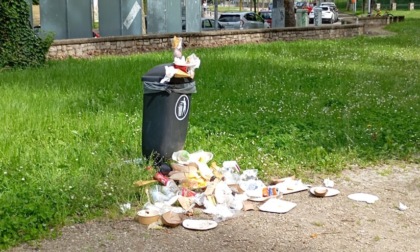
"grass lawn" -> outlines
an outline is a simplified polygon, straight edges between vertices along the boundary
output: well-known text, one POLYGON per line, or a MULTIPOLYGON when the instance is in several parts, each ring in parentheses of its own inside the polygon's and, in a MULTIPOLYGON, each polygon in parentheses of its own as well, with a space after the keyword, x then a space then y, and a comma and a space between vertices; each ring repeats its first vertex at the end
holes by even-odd
MULTIPOLYGON (((219 48, 185 50, 184 55, 195 53, 203 61, 196 73, 197 92, 192 99, 189 129, 185 149, 189 151, 206 150, 214 153, 214 161, 220 165, 225 160, 236 160, 243 169, 257 168, 261 177, 296 175, 307 179, 311 173, 337 173, 351 165, 365 165, 396 160, 419 163, 420 124, 420 11, 409 12, 404 22, 391 24, 388 29, 398 34, 390 37, 361 37, 337 40, 282 42, 254 45, 227 46, 219 48)), ((152 174, 144 168, 150 163, 139 164, 131 161, 141 157, 142 93, 141 76, 155 65, 172 62, 172 51, 163 52, 119 57, 107 57, 85 60, 50 61, 44 68, 0 71, 0 214, 0 249, 22 242, 59 233, 60 226, 100 216, 119 217, 119 205, 130 201, 134 208, 145 202, 143 191, 133 187, 132 183, 137 180, 150 178, 152 174)))

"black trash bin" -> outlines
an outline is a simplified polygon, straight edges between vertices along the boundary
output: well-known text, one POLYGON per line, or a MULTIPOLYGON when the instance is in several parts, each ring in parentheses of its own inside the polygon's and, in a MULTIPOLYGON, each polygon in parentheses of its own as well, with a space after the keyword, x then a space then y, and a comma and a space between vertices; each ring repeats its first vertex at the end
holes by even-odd
POLYGON ((142 76, 143 88, 144 88, 143 105, 142 142, 142 152, 144 157, 158 159, 170 158, 174 152, 184 148, 187 132, 192 93, 196 93, 196 89, 194 80, 190 78, 173 78, 167 83, 159 83, 165 77, 165 66, 171 66, 174 64, 163 64, 155 67, 142 76))

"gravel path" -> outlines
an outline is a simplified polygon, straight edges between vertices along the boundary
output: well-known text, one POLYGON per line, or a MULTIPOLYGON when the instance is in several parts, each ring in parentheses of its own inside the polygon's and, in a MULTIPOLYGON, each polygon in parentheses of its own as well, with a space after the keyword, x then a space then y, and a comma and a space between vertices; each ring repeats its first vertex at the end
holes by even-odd
MULTIPOLYGON (((217 228, 207 231, 192 231, 179 226, 175 228, 166 228, 159 230, 149 230, 144 226, 130 219, 115 221, 99 221, 65 227, 62 231, 62 236, 54 240, 44 240, 32 245, 25 244, 10 250, 10 252, 29 251, 179 251, 311 251, 420 251, 420 170, 420 166, 416 164, 400 164, 398 165, 386 165, 374 168, 345 170, 340 176, 331 178, 340 192, 337 196, 322 198, 315 197, 306 191, 285 195, 283 199, 298 204, 290 212, 283 214, 263 212, 258 210, 243 212, 231 219, 218 223, 217 228), (347 195, 360 192, 377 195, 380 199, 372 204, 350 200, 347 195), (398 209, 399 201, 409 207, 404 212, 398 209)), ((324 178, 314 178, 314 185, 321 185, 324 178)), ((211 218, 205 214, 201 214, 190 218, 211 218)), ((254 203, 256 207, 262 203, 254 203)))

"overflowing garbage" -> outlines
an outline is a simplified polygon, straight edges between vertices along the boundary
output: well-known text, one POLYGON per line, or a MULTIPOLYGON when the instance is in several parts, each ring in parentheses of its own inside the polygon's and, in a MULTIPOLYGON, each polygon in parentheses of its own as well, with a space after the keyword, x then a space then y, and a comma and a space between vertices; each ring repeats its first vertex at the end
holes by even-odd
MULTIPOLYGON (((133 182, 137 187, 146 187, 147 202, 140 211, 136 212, 135 220, 151 229, 160 229, 164 227, 174 228, 180 225, 187 229, 198 230, 208 230, 217 227, 218 223, 235 217, 244 211, 256 210, 273 213, 284 214, 295 208, 298 204, 282 199, 285 194, 307 191, 314 197, 330 197, 338 195, 340 191, 334 188, 334 182, 328 178, 323 181, 323 186, 311 186, 294 177, 274 178, 268 184, 259 179, 257 169, 242 169, 236 160, 229 160, 219 163, 213 161, 213 153, 202 150, 191 153, 183 149, 174 151, 175 146, 183 146, 187 129, 189 105, 189 96, 184 94, 195 93, 195 85, 193 81, 196 69, 200 67, 200 60, 195 54, 185 57, 182 53, 182 38, 174 37, 172 44, 174 59, 173 64, 166 64, 153 69, 141 79, 144 81, 144 104, 142 148, 145 157, 151 157, 153 151, 159 152, 159 157, 165 158, 155 165, 153 176, 148 180, 133 182), (171 129, 162 127, 162 121, 173 121, 171 129), (165 96, 155 94, 158 92, 166 92, 165 96), (178 87, 175 83, 183 85, 178 87), (207 214, 205 218, 201 213, 207 214), (164 74, 160 72, 164 68, 164 74)), ((349 195, 349 199, 373 203, 378 199, 375 195, 360 194, 349 195)), ((126 212, 132 206, 125 204, 120 206, 122 212, 126 212)), ((399 209, 403 211, 408 208, 400 202, 399 209)))
MULTIPOLYGON (((239 216, 246 211, 254 210, 278 214, 286 214, 298 205, 293 202, 285 200, 283 196, 288 194, 307 191, 312 197, 320 198, 331 197, 341 194, 339 190, 334 187, 335 183, 328 178, 323 181, 323 185, 311 186, 294 177, 273 178, 266 184, 258 177, 258 169, 242 169, 236 160, 228 160, 219 164, 213 160, 213 153, 201 150, 193 153, 184 150, 180 150, 173 153, 171 158, 154 167, 150 180, 144 180, 133 182, 137 187, 145 187, 147 199, 141 210, 137 211, 134 219, 141 224, 147 225, 149 229, 174 228, 181 225, 186 229, 197 230, 208 230, 216 228, 220 222, 239 216)), ((365 193, 354 193, 347 196, 350 200, 366 202, 371 204, 380 199, 377 196, 365 193)), ((409 208, 400 202, 397 208, 402 212, 409 208)), ((130 207, 126 204, 121 206, 122 211, 130 207)))
POLYGON ((182 78, 186 77, 194 80, 195 70, 200 67, 201 60, 194 54, 192 54, 187 57, 183 56, 182 50, 183 38, 175 36, 172 40, 172 45, 173 53, 174 57, 173 66, 166 66, 165 69, 166 74, 164 78, 159 83, 165 83, 170 81, 174 77, 178 78, 182 78))
POLYGON ((254 205, 250 202, 262 202, 258 210, 276 213, 285 213, 294 208, 297 204, 281 199, 285 194, 308 190, 309 186, 294 178, 290 177, 274 180, 268 185, 259 179, 257 169, 250 169, 242 170, 236 161, 226 160, 220 165, 213 161, 213 153, 205 151, 190 153, 185 150, 181 150, 174 152, 170 161, 161 163, 156 169, 153 180, 141 181, 136 181, 134 185, 147 187, 146 192, 149 200, 137 214, 135 219, 143 224, 147 224, 150 228, 173 227, 181 224, 186 228, 201 230, 214 228, 218 223, 239 215, 241 211, 254 210, 254 205), (211 217, 210 219, 192 221, 197 209, 211 217))

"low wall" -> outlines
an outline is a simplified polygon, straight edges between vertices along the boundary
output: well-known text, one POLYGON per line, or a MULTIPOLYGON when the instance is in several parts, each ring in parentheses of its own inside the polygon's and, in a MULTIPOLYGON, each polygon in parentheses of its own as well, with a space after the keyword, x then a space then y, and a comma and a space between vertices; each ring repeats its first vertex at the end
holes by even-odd
POLYGON ((378 17, 362 17, 358 18, 356 17, 352 17, 341 19, 341 23, 342 25, 351 24, 361 24, 367 27, 372 27, 385 26, 395 22, 400 22, 404 21, 405 17, 403 16, 382 16, 378 17))
POLYGON ((276 29, 231 30, 195 33, 187 33, 156 35, 130 36, 107 37, 97 38, 57 40, 53 43, 49 50, 48 55, 48 59, 61 59, 70 57, 77 58, 86 58, 105 55, 125 55, 150 52, 171 49, 171 39, 175 36, 182 37, 185 45, 189 48, 208 47, 216 47, 235 44, 256 43, 263 43, 277 41, 290 41, 304 39, 330 39, 359 36, 364 34, 364 25, 353 23, 344 25, 325 25, 317 27, 295 27, 276 29))

